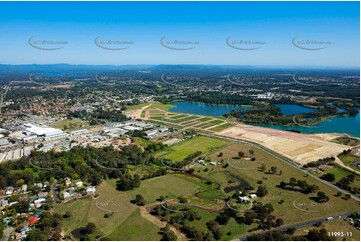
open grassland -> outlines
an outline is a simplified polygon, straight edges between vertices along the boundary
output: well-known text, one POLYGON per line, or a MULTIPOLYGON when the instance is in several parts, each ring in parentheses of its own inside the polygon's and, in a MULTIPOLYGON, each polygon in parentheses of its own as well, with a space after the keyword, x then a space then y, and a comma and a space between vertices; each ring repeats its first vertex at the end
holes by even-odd
POLYGON ((216 127, 209 129, 212 131, 218 132, 231 127, 235 125, 230 123, 226 123, 221 125, 220 125, 216 127))
MULTIPOLYGON (((170 174, 158 177, 150 179, 145 180, 141 182, 141 186, 135 190, 123 192, 117 192, 126 194, 129 199, 134 199, 137 194, 142 194, 145 199, 147 203, 151 203, 156 202, 156 200, 162 195, 170 199, 172 198, 176 198, 180 196, 187 196, 191 194, 196 191, 200 186, 196 183, 185 179, 181 176, 170 174)), ((115 189, 116 185, 116 180, 113 179, 105 181, 115 189)))
POLYGON ((131 197, 127 194, 116 191, 113 187, 104 182, 97 188, 97 192, 101 195, 96 199, 88 198, 76 200, 65 204, 57 205, 56 210, 58 213, 63 214, 67 211, 70 211, 72 215, 71 219, 64 221, 64 229, 67 234, 76 229, 86 225, 89 222, 93 222, 104 235, 107 235, 113 231, 115 224, 121 224, 137 207, 129 202, 134 197, 131 197), (103 216, 111 211, 115 212, 108 218, 103 216))
POLYGON ((210 138, 202 136, 198 136, 196 137, 191 139, 177 144, 157 153, 156 154, 157 157, 161 157, 165 158, 170 159, 173 161, 181 161, 191 154, 195 153, 196 152, 201 150, 202 154, 207 154, 224 146, 228 144, 228 142, 222 140, 210 138))
POLYGON ((137 208, 124 222, 116 227, 108 237, 114 241, 159 241, 161 238, 160 234, 158 234, 159 228, 155 225, 143 218, 140 214, 139 208, 137 208))
POLYGON ((360 168, 354 165, 354 164, 358 163, 359 165, 360 161, 360 157, 352 154, 347 154, 345 155, 340 155, 339 158, 343 163, 345 165, 357 171, 360 171, 360 168))
MULTIPOLYGON (((281 218, 288 224, 305 221, 345 212, 359 210, 359 203, 353 199, 347 200, 334 196, 337 192, 332 188, 318 181, 313 178, 302 173, 296 169, 284 163, 262 151, 244 144, 232 144, 215 152, 209 156, 213 161, 226 162, 233 165, 225 169, 219 166, 212 168, 216 171, 226 170, 233 174, 239 175, 243 179, 256 188, 258 187, 260 182, 267 188, 268 194, 263 198, 258 198, 259 201, 272 204, 275 209, 274 215, 281 218), (309 199, 316 194, 304 194, 300 192, 287 190, 276 187, 281 181, 288 182, 291 176, 299 180, 304 180, 311 184, 319 186, 320 190, 325 192, 330 199, 328 202, 320 204, 309 199), (243 159, 240 160, 232 158, 238 156, 239 151, 245 152, 246 156, 257 158, 252 166, 252 161, 243 159), (311 213, 303 212, 294 207, 295 204, 303 209, 315 210, 317 213, 311 213), (268 174, 267 171, 273 166, 277 167, 278 171, 277 174, 268 174), (266 166, 266 172, 262 172, 257 169, 263 162, 266 166), (250 155, 249 150, 254 150, 254 155, 250 155), (223 152, 223 156, 219 157, 219 152, 223 152), (280 200, 284 200, 284 204, 279 204, 280 200), (279 171, 283 171, 280 176, 279 171)), ((197 174, 213 179, 212 173, 204 172, 202 167, 197 174)), ((227 179, 223 177, 223 181, 227 179)))
POLYGON ((132 105, 127 105, 126 108, 127 111, 131 111, 135 110, 140 109, 150 104, 148 103, 140 103, 142 104, 132 105))
POLYGON ((80 129, 88 128, 89 126, 82 121, 77 119, 66 119, 61 121, 55 122, 51 125, 54 128, 61 129, 65 131, 72 131, 80 129))

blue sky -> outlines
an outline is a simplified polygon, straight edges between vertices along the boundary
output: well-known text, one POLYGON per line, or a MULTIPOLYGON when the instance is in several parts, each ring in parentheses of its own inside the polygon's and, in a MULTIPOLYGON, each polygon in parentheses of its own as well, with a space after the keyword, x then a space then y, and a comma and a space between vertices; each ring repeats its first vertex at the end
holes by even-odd
MULTIPOLYGON (((115 65, 132 64, 209 64, 242 65, 359 67, 359 35, 360 23, 359 2, 0 2, 0 64, 46 64, 59 63, 82 64, 111 64, 115 65), (103 40, 132 41, 128 49, 116 51, 100 48, 94 43, 96 36, 103 40), (49 51, 38 49, 29 45, 28 39, 37 40, 65 41, 61 49, 49 51), (167 40, 178 40, 198 42, 183 46, 195 48, 183 51, 166 48, 159 43, 162 36, 167 40), (255 41, 259 44, 239 46, 248 48, 257 47, 253 50, 241 50, 229 47, 226 43, 228 36, 233 40, 255 41), (327 47, 321 50, 307 50, 294 46, 291 40, 296 37, 296 41, 326 41, 311 47, 327 47)), ((119 45, 110 45, 110 47, 119 47, 119 45)))

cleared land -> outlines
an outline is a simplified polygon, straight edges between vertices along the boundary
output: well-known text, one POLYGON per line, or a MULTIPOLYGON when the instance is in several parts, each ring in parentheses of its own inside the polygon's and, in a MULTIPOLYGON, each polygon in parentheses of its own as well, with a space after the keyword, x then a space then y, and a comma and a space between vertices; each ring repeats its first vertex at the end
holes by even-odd
POLYGON ((302 134, 293 132, 272 129, 254 126, 239 124, 216 133, 219 135, 232 138, 245 140, 257 143, 262 145, 293 160, 298 163, 303 164, 327 157, 333 156, 335 157, 343 151, 352 148, 348 146, 322 140, 311 135, 302 134))

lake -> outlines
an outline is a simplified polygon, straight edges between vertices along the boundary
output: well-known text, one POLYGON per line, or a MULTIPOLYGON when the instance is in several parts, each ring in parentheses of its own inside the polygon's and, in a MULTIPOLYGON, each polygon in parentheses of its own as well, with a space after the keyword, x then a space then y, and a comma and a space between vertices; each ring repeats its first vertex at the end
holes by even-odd
POLYGON ((304 107, 299 105, 285 104, 276 104, 275 106, 279 107, 281 111, 284 115, 294 115, 302 113, 307 113, 314 112, 315 110, 315 109, 304 107))
MULTIPOLYGON (((260 126, 283 130, 296 130, 302 133, 345 133, 355 137, 360 137, 360 113, 354 117, 338 117, 327 120, 315 125, 309 127, 291 126, 265 125, 257 125, 260 126)), ((169 111, 174 112, 188 113, 192 114, 208 116, 220 117, 224 114, 228 113, 233 110, 238 109, 249 109, 249 106, 229 105, 209 105, 200 103, 192 102, 173 102, 174 107, 169 109, 169 111)), ((285 115, 295 115, 301 113, 306 113, 313 112, 314 109, 303 107, 298 105, 286 104, 280 104, 276 106, 278 106, 285 115)))
POLYGON ((168 110, 172 112, 186 113, 200 115, 209 116, 220 117, 224 114, 231 112, 232 110, 239 109, 247 109, 251 108, 249 106, 231 105, 210 105, 201 103, 193 102, 171 102, 173 103, 171 104, 176 106, 168 110))

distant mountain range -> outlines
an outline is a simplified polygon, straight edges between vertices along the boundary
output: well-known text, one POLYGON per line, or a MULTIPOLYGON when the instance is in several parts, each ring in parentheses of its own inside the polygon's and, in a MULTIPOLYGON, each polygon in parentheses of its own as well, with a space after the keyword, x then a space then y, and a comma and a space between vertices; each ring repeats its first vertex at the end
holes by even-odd
POLYGON ((313 66, 305 67, 292 67, 270 66, 261 66, 239 65, 203 65, 181 64, 170 65, 166 64, 156 65, 91 65, 82 65, 64 64, 28 64, 18 65, 0 64, 0 72, 51 72, 74 71, 112 71, 133 70, 156 71, 210 71, 241 70, 268 70, 272 69, 277 70, 290 70, 301 69, 305 70, 309 69, 316 70, 314 69, 327 70, 360 70, 357 68, 345 68, 341 67, 337 68, 333 67, 311 67, 313 66))

